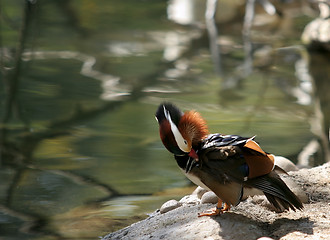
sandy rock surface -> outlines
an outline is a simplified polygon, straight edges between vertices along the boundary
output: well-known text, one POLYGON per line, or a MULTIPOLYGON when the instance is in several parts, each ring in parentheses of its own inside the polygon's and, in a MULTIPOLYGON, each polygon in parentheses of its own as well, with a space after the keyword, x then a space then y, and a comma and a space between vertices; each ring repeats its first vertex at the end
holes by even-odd
POLYGON ((283 240, 288 239, 330 239, 330 162, 321 166, 310 169, 304 169, 294 172, 290 172, 290 176, 282 176, 293 181, 306 193, 306 197, 303 211, 288 211, 280 213, 275 212, 261 196, 256 196, 248 199, 224 214, 214 217, 197 217, 198 213, 215 206, 214 204, 201 204, 196 201, 197 195, 192 195, 182 198, 180 206, 172 210, 162 214, 158 211, 148 218, 125 228, 105 236, 102 240, 119 239, 203 239, 226 240, 259 239, 279 239, 283 240))

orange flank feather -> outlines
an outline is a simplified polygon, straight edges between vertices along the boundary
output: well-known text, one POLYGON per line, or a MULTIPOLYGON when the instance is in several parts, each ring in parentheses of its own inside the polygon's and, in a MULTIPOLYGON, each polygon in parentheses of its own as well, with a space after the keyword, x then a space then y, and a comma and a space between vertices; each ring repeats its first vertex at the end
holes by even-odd
POLYGON ((184 139, 192 139, 192 146, 194 146, 209 134, 209 133, 206 122, 198 112, 194 111, 189 111, 185 112, 180 121, 178 127, 184 139))
POLYGON ((251 139, 251 140, 247 141, 244 147, 252 150, 254 151, 248 151, 243 153, 244 156, 247 164, 248 164, 249 168, 249 173, 248 178, 253 178, 264 175, 269 173, 273 170, 274 166, 274 157, 272 154, 268 154, 264 152, 256 142, 251 139))
POLYGON ((245 147, 246 147, 253 150, 258 152, 264 155, 266 155, 266 154, 256 142, 251 139, 249 139, 244 146, 245 147))

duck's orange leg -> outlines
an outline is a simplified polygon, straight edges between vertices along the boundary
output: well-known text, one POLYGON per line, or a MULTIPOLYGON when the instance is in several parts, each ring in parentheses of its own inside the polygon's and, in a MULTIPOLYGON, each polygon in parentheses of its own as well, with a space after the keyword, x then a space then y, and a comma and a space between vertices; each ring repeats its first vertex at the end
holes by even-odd
POLYGON ((199 212, 198 217, 207 216, 212 216, 219 215, 225 212, 230 210, 230 204, 229 206, 226 202, 222 208, 222 203, 223 203, 221 199, 218 199, 218 202, 216 207, 205 211, 206 212, 200 213, 199 212))

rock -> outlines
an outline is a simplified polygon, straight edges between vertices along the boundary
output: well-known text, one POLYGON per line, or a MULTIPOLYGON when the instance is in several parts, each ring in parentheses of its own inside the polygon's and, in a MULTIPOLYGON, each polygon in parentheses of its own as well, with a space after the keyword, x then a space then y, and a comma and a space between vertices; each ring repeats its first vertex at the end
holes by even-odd
POLYGON ((284 175, 282 176, 281 177, 284 182, 285 182, 292 192, 296 194, 298 198, 303 202, 301 203, 307 203, 308 201, 308 196, 306 192, 304 192, 303 188, 299 186, 298 185, 298 184, 293 181, 289 176, 285 175, 284 175))
POLYGON ((193 195, 197 195, 198 198, 201 199, 204 193, 205 194, 207 191, 208 193, 208 190, 203 188, 199 186, 194 190, 195 191, 191 194, 193 195))
POLYGON ((214 204, 199 204, 199 200, 197 194, 188 196, 181 199, 183 206, 162 214, 156 213, 148 218, 125 228, 105 236, 102 240, 123 239, 199 239, 230 240, 253 239, 266 240, 277 239, 281 240, 298 239, 310 240, 315 239, 330 239, 330 230, 329 226, 330 218, 329 214, 330 210, 330 162, 321 166, 310 169, 302 169, 298 171, 290 172, 290 176, 282 175, 284 181, 291 180, 308 195, 308 202, 304 204, 304 209, 301 211, 288 211, 277 213, 266 206, 269 202, 262 196, 256 196, 248 199, 224 214, 214 217, 197 217, 199 212, 202 212, 214 206, 214 204))
POLYGON ((300 169, 292 162, 288 159, 284 157, 280 156, 274 156, 275 158, 275 165, 279 166, 281 168, 287 172, 292 171, 296 171, 300 169))
POLYGON ((275 209, 269 202, 265 196, 266 195, 254 195, 256 196, 252 196, 251 199, 248 199, 252 202, 251 203, 259 205, 265 207, 269 208, 267 209, 275 210, 275 209))
POLYGON ((181 206, 182 204, 176 200, 170 200, 166 202, 161 206, 160 211, 160 213, 165 213, 181 206))
POLYGON ((204 194, 203 195, 201 199, 201 203, 203 204, 208 203, 212 203, 214 204, 218 202, 218 198, 214 192, 210 191, 209 191, 204 194))
POLYGON ((198 195, 186 195, 188 196, 184 196, 179 202, 182 204, 198 204, 200 203, 200 199, 196 196, 198 195))
POLYGON ((263 195, 263 192, 262 191, 255 188, 244 188, 243 193, 242 200, 244 200, 248 198, 249 196, 262 195, 263 195))

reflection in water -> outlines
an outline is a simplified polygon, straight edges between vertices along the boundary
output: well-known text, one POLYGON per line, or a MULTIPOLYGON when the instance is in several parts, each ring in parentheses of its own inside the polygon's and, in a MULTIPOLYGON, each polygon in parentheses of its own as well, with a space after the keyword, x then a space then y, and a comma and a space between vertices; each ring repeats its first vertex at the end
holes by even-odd
POLYGON ((220 46, 218 43, 218 32, 215 21, 215 17, 218 1, 216 0, 207 0, 206 10, 205 15, 206 24, 209 36, 209 39, 210 51, 214 65, 215 73, 221 76, 222 74, 221 56, 220 51, 220 46))
MULTIPOLYGON (((61 235, 53 230, 47 228, 48 216, 39 213, 29 208, 24 208, 23 201, 19 205, 15 205, 17 192, 24 184, 26 176, 36 172, 52 173, 58 176, 63 176, 79 184, 92 186, 106 194, 105 199, 110 199, 114 197, 125 195, 120 193, 113 188, 89 176, 85 176, 68 171, 44 169, 35 166, 33 156, 40 142, 46 139, 59 137, 70 134, 70 128, 78 123, 105 113, 119 107, 122 102, 111 102, 100 107, 87 110, 78 109, 72 116, 61 120, 50 121, 46 129, 35 131, 29 128, 30 123, 23 118, 22 111, 18 116, 23 124, 23 128, 18 128, 13 131, 10 122, 15 116, 15 110, 19 108, 21 104, 18 92, 20 87, 19 82, 23 75, 21 69, 24 61, 40 59, 46 60, 55 58, 74 59, 84 62, 81 69, 81 74, 94 79, 102 81, 104 89, 101 99, 107 99, 128 94, 126 93, 118 93, 117 85, 120 78, 93 70, 96 59, 88 55, 70 51, 42 51, 24 52, 29 28, 29 23, 33 17, 36 2, 25 1, 24 14, 17 51, 15 52, 14 63, 10 68, 5 68, 4 57, 1 58, 2 79, 5 86, 4 93, 5 111, 2 112, 2 117, 0 137, 0 153, 1 165, 3 169, 2 174, 6 172, 7 168, 14 169, 11 177, 3 181, 8 187, 1 192, 6 196, 2 196, 0 207, 1 211, 5 216, 0 215, 1 218, 6 218, 6 215, 16 218, 23 222, 18 235, 22 238, 27 237, 31 234, 35 234, 35 230, 46 233, 50 236, 61 237, 61 235), (15 136, 15 142, 11 139, 15 136), (15 134, 18 130, 20 134, 15 134)), ((9 228, 7 231, 2 231, 3 234, 10 235, 11 232, 9 228)), ((139 86, 136 91, 140 92, 143 87, 139 86)), ((41 200, 38 205, 47 205, 41 200)), ((131 98, 137 98, 136 93, 131 98)), ((47 174, 45 180, 49 179, 47 174)), ((46 183, 45 188, 49 187, 46 183)), ((54 211, 50 209, 49 213, 54 211)))
POLYGON ((106 74, 99 71, 94 70, 93 67, 96 63, 96 58, 82 53, 69 51, 44 51, 42 52, 35 51, 31 52, 24 52, 21 58, 25 61, 35 60, 50 59, 72 59, 77 60, 82 62, 82 65, 80 73, 85 76, 101 81, 101 84, 103 91, 100 97, 103 100, 114 100, 119 97, 129 95, 129 90, 124 87, 120 85, 120 77, 114 76, 110 74, 106 74))
POLYGON ((311 131, 317 136, 317 140, 319 144, 318 148, 319 158, 314 160, 313 165, 317 165, 326 162, 330 162, 330 149, 329 145, 330 139, 330 97, 328 93, 330 86, 329 76, 330 74, 330 69, 323 66, 328 66, 330 62, 329 56, 321 52, 315 52, 310 54, 310 71, 313 77, 313 92, 314 104, 313 102, 314 115, 311 120, 311 131))
MULTIPOLYGON (((178 18, 177 23, 191 26, 175 26, 164 21, 167 4, 160 1, 107 1, 98 6, 94 1, 75 2, 71 1, 25 1, 20 28, 15 29, 2 18, 1 80, 4 84, 1 93, 0 156, 1 160, 0 177, 0 237, 27 239, 79 239, 83 237, 92 239, 144 217, 145 213, 153 211, 169 198, 180 198, 187 183, 159 141, 153 114, 159 102, 165 100, 173 101, 185 109, 196 108, 208 119, 212 130, 231 133, 256 134, 270 152, 278 152, 305 166, 317 165, 329 158, 329 72, 323 67, 329 64, 329 59, 308 53, 303 47, 274 48, 284 43, 259 41, 260 48, 252 49, 256 40, 246 39, 251 49, 245 52, 241 41, 232 37, 232 48, 220 57, 219 34, 231 36, 236 33, 225 31, 224 26, 215 22, 217 0, 201 1, 170 1, 168 9, 171 13, 168 19, 178 18), (248 75, 240 70, 248 54, 249 58, 248 75), (140 11, 147 13, 141 17, 132 20, 131 15, 140 11), (176 13, 175 6, 186 12, 186 16, 176 13), (223 80, 219 76, 226 66, 226 76, 223 80), (240 80, 234 81, 232 77, 237 72, 240 80), (92 10, 93 17, 89 16, 84 9, 92 10), (13 46, 13 36, 17 36, 18 42, 13 46), (64 15, 70 24, 60 21, 64 15), (36 32, 40 32, 40 36, 31 36, 36 32), (122 24, 114 30, 115 23, 122 24), (117 8, 122 11, 117 15, 117 8)), ((22 8, 21 4, 10 0, 8 11, 19 15, 16 10, 22 8)))
POLYGON ((163 55, 165 60, 170 61, 174 61, 178 59, 186 49, 187 44, 191 41, 192 36, 186 35, 185 33, 175 32, 167 32, 165 36, 164 37, 164 45, 166 46, 164 50, 164 54, 163 55))
POLYGON ((312 106, 313 115, 309 118, 310 128, 315 137, 310 140, 297 157, 299 165, 305 167, 317 165, 315 162, 322 162, 323 160, 330 161, 329 140, 329 128, 324 120, 326 111, 323 114, 320 99, 323 96, 316 93, 318 86, 318 82, 314 80, 310 70, 311 61, 310 56, 306 49, 301 46, 286 47, 277 50, 284 55, 296 56, 294 63, 295 75, 297 79, 297 84, 293 87, 282 89, 297 99, 297 103, 306 106, 312 106))
POLYGON ((276 8, 270 1, 266 0, 248 0, 246 1, 245 12, 243 28, 243 34, 247 36, 248 36, 252 33, 250 33, 255 15, 255 7, 256 2, 260 4, 266 12, 267 14, 272 15, 273 15, 279 12, 278 11, 276 8))
MULTIPOLYGON (((209 47, 213 62, 215 71, 215 73, 221 75, 222 71, 220 50, 220 46, 218 43, 218 30, 215 21, 215 16, 217 8, 218 2, 217 0, 192 0, 194 1, 186 0, 170 0, 167 9, 169 19, 179 24, 186 25, 195 25, 201 28, 205 25, 208 33, 209 39, 209 47)), ((172 51, 167 50, 165 55, 165 59, 169 59, 174 60, 173 55, 177 58, 178 56, 178 48, 171 48, 172 51)))
POLYGON ((312 102, 312 91, 313 93, 312 84, 313 79, 310 74, 309 69, 309 55, 307 51, 304 47, 300 46, 293 46, 291 47, 281 48, 277 50, 280 54, 296 56, 294 59, 294 64, 295 75, 297 79, 297 85, 295 86, 284 89, 283 90, 297 99, 297 103, 303 105, 310 105, 312 102))
POLYGON ((167 11, 167 15, 170 20, 183 25, 194 24, 198 24, 202 20, 203 22, 203 14, 205 10, 205 0, 170 0, 168 6, 167 11))

